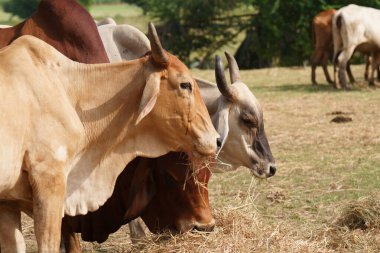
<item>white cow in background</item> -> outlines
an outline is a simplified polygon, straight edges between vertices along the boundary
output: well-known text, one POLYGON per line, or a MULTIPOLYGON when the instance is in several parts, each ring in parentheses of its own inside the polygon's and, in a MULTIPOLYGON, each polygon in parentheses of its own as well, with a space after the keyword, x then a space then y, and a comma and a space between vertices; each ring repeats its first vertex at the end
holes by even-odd
POLYGON ((334 75, 336 88, 351 88, 351 85, 347 84, 345 72, 347 63, 355 51, 365 54, 372 54, 373 58, 368 81, 369 81, 369 85, 374 85, 374 71, 378 66, 377 55, 380 49, 380 27, 378 24, 380 21, 380 10, 351 4, 340 9, 334 14, 333 21, 334 60, 334 75))

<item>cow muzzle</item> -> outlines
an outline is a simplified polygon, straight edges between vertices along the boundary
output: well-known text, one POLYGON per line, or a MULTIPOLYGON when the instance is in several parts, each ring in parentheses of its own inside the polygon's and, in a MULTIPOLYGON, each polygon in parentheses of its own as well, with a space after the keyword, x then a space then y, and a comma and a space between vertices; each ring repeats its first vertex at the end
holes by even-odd
POLYGON ((182 220, 178 221, 177 226, 176 224, 177 230, 181 233, 185 233, 193 230, 209 232, 213 231, 213 230, 215 227, 215 220, 213 217, 209 222, 203 223, 205 222, 192 221, 182 220))
POLYGON ((212 156, 216 154, 219 136, 217 133, 212 133, 204 135, 195 142, 193 147, 194 151, 193 153, 195 157, 204 156, 212 156))
POLYGON ((262 179, 269 178, 275 175, 277 169, 275 164, 273 163, 267 163, 261 162, 259 163, 254 163, 253 167, 251 169, 252 173, 257 177, 262 179))

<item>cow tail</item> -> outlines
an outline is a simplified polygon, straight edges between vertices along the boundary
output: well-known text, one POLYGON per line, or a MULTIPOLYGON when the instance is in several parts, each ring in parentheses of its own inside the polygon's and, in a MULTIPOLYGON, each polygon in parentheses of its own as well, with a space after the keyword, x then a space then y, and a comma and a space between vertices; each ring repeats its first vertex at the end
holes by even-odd
POLYGON ((343 44, 342 46, 341 29, 344 21, 341 14, 339 14, 336 18, 336 19, 333 25, 333 28, 335 27, 337 30, 337 32, 334 31, 334 28, 333 30, 333 34, 334 50, 333 63, 335 64, 337 61, 337 59, 342 50, 343 44), (337 49, 339 50, 336 50, 337 49))
POLYGON ((336 20, 336 26, 339 31, 340 32, 342 25, 342 17, 343 16, 339 15, 336 20))

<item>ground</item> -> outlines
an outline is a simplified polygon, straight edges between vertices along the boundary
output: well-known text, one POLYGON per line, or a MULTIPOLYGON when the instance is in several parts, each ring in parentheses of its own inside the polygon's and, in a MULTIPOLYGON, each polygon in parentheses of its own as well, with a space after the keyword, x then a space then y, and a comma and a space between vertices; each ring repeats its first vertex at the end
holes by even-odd
MULTIPOLYGON (((269 180, 258 180, 252 177, 248 169, 242 168, 234 172, 212 175, 209 189, 217 226, 213 233, 190 233, 183 235, 164 234, 152 237, 138 245, 132 246, 129 241, 127 226, 115 233, 105 244, 83 243, 84 252, 380 252, 380 231, 375 227, 364 230, 351 230, 338 228, 334 224, 348 204, 369 196, 375 196, 380 193, 380 132, 377 128, 380 124, 380 90, 367 88, 361 77, 365 66, 358 65, 353 67, 354 74, 359 80, 353 91, 337 91, 324 84, 317 87, 310 86, 310 68, 277 68, 245 71, 241 71, 242 78, 259 100, 263 108, 267 134, 277 165, 277 174, 269 180), (337 116, 350 117, 352 121, 345 123, 335 123, 330 121, 337 116)), ((30 253, 35 251, 32 222, 25 218, 23 229, 27 236, 30 253)), ((195 76, 214 81, 214 71, 192 70, 195 76)), ((322 72, 318 71, 318 77, 322 77, 322 72)))

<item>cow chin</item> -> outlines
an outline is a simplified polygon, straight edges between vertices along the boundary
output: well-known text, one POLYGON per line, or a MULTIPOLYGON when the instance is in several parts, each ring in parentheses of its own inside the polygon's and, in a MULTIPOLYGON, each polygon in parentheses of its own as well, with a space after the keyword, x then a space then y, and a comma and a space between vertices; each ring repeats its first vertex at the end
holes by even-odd
POLYGON ((209 232, 213 231, 213 230, 215 226, 215 221, 213 217, 210 222, 206 223, 202 223, 197 221, 181 220, 177 221, 176 225, 176 229, 181 233, 185 233, 191 231, 191 230, 195 230, 209 232))

